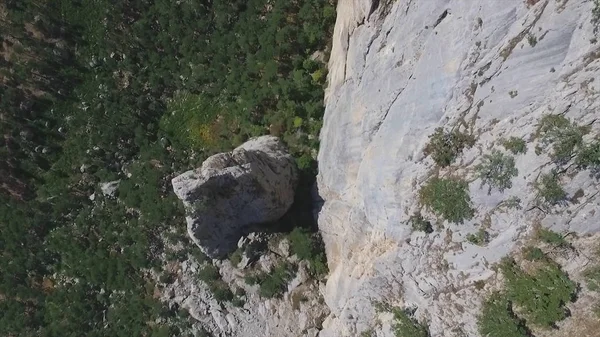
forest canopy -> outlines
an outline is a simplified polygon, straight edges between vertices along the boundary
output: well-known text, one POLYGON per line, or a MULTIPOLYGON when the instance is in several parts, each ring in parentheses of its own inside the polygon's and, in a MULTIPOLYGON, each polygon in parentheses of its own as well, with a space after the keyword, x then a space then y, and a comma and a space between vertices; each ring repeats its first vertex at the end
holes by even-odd
POLYGON ((161 270, 160 257, 168 254, 168 240, 186 243, 182 208, 171 191, 170 180, 177 173, 195 167, 208 155, 235 147, 251 137, 270 133, 283 139, 299 162, 305 191, 314 178, 316 153, 323 112, 323 89, 326 78, 325 58, 335 13, 334 4, 326 1, 212 0, 120 0, 74 1, 8 0, 0 5, 0 23, 2 27, 0 62, 0 134, 0 198, 0 336, 155 336, 186 335, 184 314, 165 307, 155 299, 156 286, 148 275, 161 270), (102 193, 100 184, 119 180, 116 195, 102 193))

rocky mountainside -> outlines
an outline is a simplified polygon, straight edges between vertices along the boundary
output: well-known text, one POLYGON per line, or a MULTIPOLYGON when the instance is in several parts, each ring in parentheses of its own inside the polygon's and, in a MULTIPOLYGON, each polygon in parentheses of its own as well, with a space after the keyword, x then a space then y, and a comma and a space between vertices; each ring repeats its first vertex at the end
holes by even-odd
POLYGON ((528 330, 536 336, 598 336, 598 320, 589 307, 597 294, 589 290, 581 278, 583 270, 597 261, 593 254, 600 225, 598 183, 594 170, 598 168, 598 77, 600 73, 600 48, 593 24, 594 1, 580 0, 426 1, 340 0, 333 41, 325 115, 319 155, 318 191, 324 202, 317 221, 325 242, 330 271, 324 295, 331 312, 319 336, 398 336, 397 316, 378 309, 383 303, 390 307, 409 309, 412 318, 428 326, 431 336, 480 336, 477 321, 484 301, 495 290, 504 289, 512 280, 495 267, 509 255, 518 261, 522 247, 531 247, 561 266, 568 276, 582 285, 577 301, 566 304, 570 313, 551 330, 540 327, 517 298, 514 310, 526 320, 528 330), (539 233, 556 233, 569 244, 556 246, 539 233))
POLYGON ((213 155, 198 169, 173 178, 173 188, 186 207, 188 231, 193 240, 211 260, 199 255, 178 264, 167 265, 175 280, 165 280, 161 299, 172 308, 185 308, 211 335, 218 336, 438 337, 445 336, 529 337, 598 336, 600 329, 600 197, 600 136, 596 78, 600 73, 600 47, 596 33, 600 15, 600 2, 582 0, 426 1, 340 0, 338 4, 325 99, 326 108, 321 137, 315 209, 327 259, 328 275, 319 235, 299 228, 287 233, 277 226, 289 221, 298 176, 296 164, 277 138, 269 136, 252 139, 231 152, 213 155), (273 231, 259 224, 276 221, 287 213, 273 231))

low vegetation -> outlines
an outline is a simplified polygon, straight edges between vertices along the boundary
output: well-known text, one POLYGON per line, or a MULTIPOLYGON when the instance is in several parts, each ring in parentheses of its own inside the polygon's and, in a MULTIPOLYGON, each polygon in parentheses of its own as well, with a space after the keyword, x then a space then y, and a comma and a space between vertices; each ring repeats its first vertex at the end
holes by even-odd
POLYGON ((426 220, 425 219, 421 214, 422 213, 415 213, 410 217, 409 222, 414 232, 415 231, 419 231, 424 232, 428 234, 433 232, 433 228, 430 221, 426 220))
POLYGON ((512 178, 518 176, 518 171, 515 165, 515 161, 512 156, 503 154, 500 150, 493 150, 491 154, 484 154, 481 163, 475 166, 477 177, 482 181, 481 186, 489 185, 488 194, 490 194, 492 189, 495 188, 501 192, 512 187, 512 178))
POLYGON ((466 220, 470 220, 474 215, 474 210, 471 206, 471 201, 468 189, 468 184, 463 180, 456 178, 441 178, 435 177, 426 183, 421 189, 419 193, 420 203, 432 211, 437 215, 442 217, 449 222, 462 223, 466 220))
POLYGON ((430 337, 428 326, 425 324, 419 322, 415 319, 411 310, 394 307, 390 310, 394 316, 394 322, 392 326, 393 332, 396 337, 430 337))
POLYGON ((546 260, 546 256, 542 250, 540 248, 531 246, 528 246, 523 249, 523 257, 528 261, 542 261, 546 260))
POLYGON ((576 163, 579 169, 589 169, 596 178, 600 178, 600 140, 596 140, 596 141, 589 144, 585 145, 577 155, 576 159, 576 163))
POLYGON ((198 272, 197 276, 199 280, 205 283, 216 300, 220 302, 230 301, 234 300, 234 295, 228 285, 222 280, 218 270, 214 265, 210 264, 205 264, 198 272))
POLYGON ((594 33, 597 33, 599 28, 600 28, 600 0, 593 0, 593 4, 594 6, 592 10, 592 13, 591 22, 594 27, 594 33))
POLYGON ((560 267, 557 263, 544 254, 538 247, 528 246, 522 252, 525 259, 536 263, 528 262, 526 271, 512 258, 504 258, 500 263, 498 268, 503 274, 505 281, 505 290, 501 292, 495 292, 484 302, 481 314, 478 319, 479 332, 484 336, 491 337, 532 337, 530 328, 549 329, 555 327, 556 323, 566 318, 569 314, 566 304, 574 300, 578 291, 578 287, 560 267))
POLYGON ((259 285, 259 294, 264 297, 269 298, 280 297, 287 289, 288 284, 294 277, 297 271, 296 266, 287 262, 282 262, 274 267, 271 272, 262 272, 251 275, 245 276, 245 282, 250 285, 259 285))
POLYGON ((596 291, 600 291, 600 266, 595 266, 589 268, 584 271, 583 275, 586 281, 587 286, 589 290, 596 291))
POLYGON ((481 315, 478 320, 479 331, 482 336, 491 337, 530 337, 531 335, 523 319, 519 318, 514 312, 510 301, 505 294, 499 293, 494 293, 484 302, 481 315))
POLYGON ((561 248, 568 248, 572 246, 570 244, 563 235, 553 231, 545 228, 542 228, 537 231, 537 238, 541 241, 554 247, 561 248))
POLYGON ((489 243, 490 237, 489 233, 485 230, 485 229, 481 228, 475 233, 471 233, 466 236, 466 240, 474 245, 483 246, 489 243))
POLYGON ((565 203, 567 199, 567 194, 560 184, 559 176, 556 171, 552 171, 552 172, 541 175, 536 182, 535 187, 537 191, 537 199, 543 203, 547 205, 552 206, 565 203))
POLYGON ((236 250, 232 252, 229 256, 229 259, 233 266, 237 266, 242 260, 243 256, 243 252, 242 249, 238 248, 236 250))
POLYGON ((317 278, 322 277, 328 273, 327 263, 323 243, 318 233, 312 233, 305 229, 304 228, 296 227, 286 236, 290 243, 290 253, 296 255, 301 260, 306 260, 309 264, 309 271, 311 275, 317 278))
POLYGON ((561 115, 553 114, 549 114, 541 118, 538 125, 537 133, 541 138, 542 144, 553 147, 550 155, 551 159, 558 165, 564 165, 574 158, 577 152, 583 145, 583 137, 589 130, 586 128, 578 126, 567 118, 561 115))
POLYGON ((516 155, 519 154, 523 154, 527 152, 526 141, 521 138, 512 136, 513 137, 503 140, 502 144, 505 148, 507 150, 511 152, 516 155))
POLYGON ((574 299, 577 291, 577 286, 560 267, 558 264, 553 261, 549 260, 539 266, 534 271, 526 272, 520 268, 514 260, 507 258, 500 264, 500 268, 506 280, 506 293, 509 299, 518 307, 528 324, 548 328, 553 327, 555 323, 567 317, 568 311, 565 305, 574 299))
POLYGON ((448 131, 441 128, 437 128, 432 135, 429 136, 429 142, 424 149, 424 153, 431 156, 435 163, 441 167, 446 167, 453 163, 456 158, 461 154, 464 148, 468 148, 473 146, 475 142, 475 138, 471 135, 456 130, 448 131))

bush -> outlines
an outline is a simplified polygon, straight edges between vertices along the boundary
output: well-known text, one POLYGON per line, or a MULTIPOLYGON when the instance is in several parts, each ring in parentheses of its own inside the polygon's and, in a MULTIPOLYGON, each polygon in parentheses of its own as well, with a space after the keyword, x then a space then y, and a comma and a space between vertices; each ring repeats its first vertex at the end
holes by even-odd
POLYGON ((270 273, 262 272, 252 275, 245 276, 245 283, 251 285, 259 284, 259 294, 264 297, 268 298, 279 297, 287 290, 287 284, 294 276, 297 270, 295 266, 287 262, 283 262, 276 266, 270 273))
POLYGON ((296 271, 295 266, 289 263, 285 262, 275 267, 271 273, 265 273, 259 276, 259 281, 260 285, 259 294, 264 297, 268 298, 279 297, 287 290, 287 285, 289 281, 293 278, 296 271))
POLYGON ((199 271, 197 275, 198 279, 206 284, 214 297, 218 302, 233 301, 234 296, 229 287, 226 283, 222 280, 218 270, 214 265, 210 264, 205 264, 199 271))
POLYGON ((373 328, 369 328, 371 329, 366 330, 362 332, 361 331, 360 337, 375 337, 376 335, 375 330, 373 328))
POLYGON ((395 321, 392 327, 394 332, 394 335, 398 337, 429 337, 429 331, 427 325, 419 323, 412 315, 413 313, 407 309, 403 310, 399 308, 393 308, 392 311, 395 321))
POLYGON ((560 187, 558 174, 554 171, 546 174, 541 175, 536 183, 535 187, 537 191, 537 198, 550 205, 555 205, 560 204, 565 202, 567 198, 567 194, 561 186, 560 187))
POLYGON ((567 248, 571 246, 566 240, 563 235, 555 232, 548 229, 542 228, 537 232, 537 236, 542 242, 561 248, 567 248))
POLYGON ((313 255, 314 245, 313 239, 310 234, 307 230, 302 228, 296 227, 287 235, 287 237, 290 243, 290 249, 292 254, 296 254, 298 258, 302 260, 306 260, 310 259, 313 255))
POLYGON ((508 139, 503 141, 502 144, 506 149, 510 151, 514 154, 523 154, 527 152, 526 143, 522 138, 520 138, 512 136, 508 139))
POLYGON ((466 220, 471 220, 475 212, 471 207, 471 202, 468 190, 468 184, 463 180, 452 178, 441 178, 435 177, 422 187, 419 193, 420 202, 436 214, 451 222, 462 223, 466 220))
POLYGON ((583 136, 587 131, 573 123, 562 115, 551 114, 542 117, 538 125, 537 134, 542 136, 541 140, 544 145, 552 145, 552 152, 550 156, 554 162, 560 165, 564 165, 570 161, 575 154, 576 149, 582 146, 583 142, 583 136))
POLYGON ((489 233, 481 227, 475 234, 471 233, 467 235, 466 240, 471 243, 475 245, 482 246, 488 243, 489 243, 489 233))
POLYGON ((217 280, 219 281, 214 281, 209 284, 209 288, 215 299, 220 302, 233 301, 234 299, 234 295, 227 284, 223 281, 221 280, 217 280))
POLYGON ((213 124, 217 118, 219 110, 215 106, 213 101, 201 95, 196 95, 185 92, 180 92, 173 97, 168 103, 166 112, 161 119, 159 124, 161 129, 173 143, 181 147, 198 149, 206 145, 215 146, 218 140, 218 135, 215 131, 213 124))
POLYGON ((524 258, 529 261, 542 261, 546 259, 546 256, 541 249, 536 247, 529 246, 525 248, 524 247, 523 254, 524 258))
POLYGON ((199 271, 197 275, 198 279, 206 283, 209 283, 213 281, 218 280, 220 279, 220 275, 218 269, 214 265, 210 264, 206 264, 206 265, 202 267, 199 271))
POLYGON ((517 210, 521 210, 522 208, 521 203, 521 199, 515 196, 513 196, 505 200, 501 203, 501 205, 507 208, 513 208, 517 210))
POLYGON ((485 185, 489 185, 488 194, 491 193, 492 188, 496 188, 501 192, 512 187, 511 179, 519 174, 515 165, 515 161, 513 157, 508 155, 505 155, 501 152, 497 150, 493 150, 491 154, 485 154, 483 157, 482 162, 474 167, 477 173, 477 177, 482 180, 481 186, 485 185))
POLYGON ((511 303, 505 294, 497 293, 493 293, 484 303, 482 313, 478 319, 479 332, 482 336, 491 337, 529 337, 531 335, 523 319, 517 317, 513 311, 511 303))
POLYGON ((593 175, 600 178, 600 141, 596 141, 583 147, 577 156, 576 161, 577 166, 582 169, 590 169, 593 175))
POLYGON ((566 303, 573 300, 576 294, 577 289, 577 285, 569 279, 567 274, 561 270, 559 265, 552 261, 545 263, 537 270, 531 274, 525 273, 516 263, 513 259, 504 259, 500 266, 502 272, 506 279, 506 283, 508 298, 520 307, 523 314, 528 322, 543 327, 550 328, 557 322, 567 317, 569 311, 565 307, 566 303))
POLYGON ((475 142, 475 138, 472 136, 461 132, 457 130, 451 131, 446 131, 440 127, 435 130, 433 134, 429 136, 429 142, 424 149, 424 153, 431 156, 435 163, 441 167, 445 167, 451 164, 462 152, 464 148, 473 146, 475 142))
POLYGON ((591 22, 594 27, 594 33, 597 33, 600 26, 600 0, 593 0, 594 7, 593 7, 592 11, 592 15, 591 22))
POLYGON ((420 213, 416 213, 410 217, 409 222, 410 223, 413 230, 414 231, 419 231, 424 232, 428 234, 433 232, 433 228, 430 221, 425 220, 420 213))
POLYGON ((600 266, 594 266, 596 267, 591 267, 587 269, 584 271, 583 276, 585 277, 587 286, 590 290, 595 291, 599 291, 600 289, 600 266))
POLYGON ((319 277, 326 275, 328 272, 323 243, 319 234, 314 234, 303 228, 296 227, 287 235, 290 245, 291 254, 295 254, 300 260, 306 260, 309 264, 309 271, 312 276, 319 277))
POLYGON ((243 253, 241 249, 239 248, 230 254, 229 259, 232 264, 234 267, 238 265, 241 261, 243 257, 243 253))

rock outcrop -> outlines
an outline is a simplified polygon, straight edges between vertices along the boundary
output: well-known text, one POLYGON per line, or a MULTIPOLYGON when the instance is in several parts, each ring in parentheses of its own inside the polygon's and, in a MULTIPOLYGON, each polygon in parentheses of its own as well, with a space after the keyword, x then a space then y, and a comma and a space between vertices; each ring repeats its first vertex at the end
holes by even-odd
POLYGON ((250 140, 231 152, 218 154, 210 157, 202 164, 201 168, 183 173, 172 180, 173 187, 176 194, 184 203, 188 213, 186 218, 189 234, 194 242, 211 258, 219 258, 234 250, 239 239, 251 225, 274 221, 282 217, 293 203, 297 176, 295 163, 277 137, 264 136, 250 140))
MULTIPOLYGON (((211 336, 222 337, 274 336, 281 337, 316 337, 321 329, 322 323, 329 311, 323 300, 319 283, 308 274, 306 261, 298 261, 294 255, 285 257, 275 252, 280 248, 275 246, 260 250, 260 259, 252 264, 248 264, 248 257, 244 256, 241 262, 235 267, 229 259, 215 262, 223 283, 236 294, 237 303, 218 301, 206 283, 198 279, 198 273, 207 265, 190 258, 182 262, 169 265, 175 280, 166 284, 160 298, 172 307, 182 308, 189 312, 211 336), (259 285, 248 285, 246 277, 253 274, 263 272, 272 272, 274 266, 283 262, 298 264, 298 270, 287 284, 286 288, 281 296, 270 298, 260 296, 259 285)), ((241 238, 239 247, 247 251, 249 246, 266 244, 272 238, 262 233, 251 233, 246 237, 241 238)), ((256 260, 252 256, 249 260, 256 260)))
MULTIPOLYGON (((324 124, 321 136, 318 185, 320 195, 325 201, 319 215, 319 225, 326 247, 330 273, 324 297, 332 312, 321 331, 321 337, 357 336, 377 325, 377 336, 393 336, 390 323, 376 313, 374 302, 383 301, 394 305, 414 307, 416 318, 428 322, 432 336, 478 336, 476 321, 483 300, 498 276, 492 265, 514 251, 536 226, 585 235, 600 231, 598 183, 587 171, 569 171, 559 181, 570 197, 579 195, 576 201, 553 207, 550 211, 537 208, 536 179, 553 168, 548 150, 535 135, 540 117, 551 113, 563 115, 579 125, 590 126, 589 139, 599 134, 598 115, 599 108, 600 48, 591 21, 593 2, 585 0, 421 1, 340 0, 333 40, 324 124), (408 223, 409 217, 417 211, 428 212, 419 204, 418 191, 433 174, 460 176, 469 183, 469 193, 475 213, 473 219, 461 225, 439 220, 432 234, 413 231, 408 223), (518 174, 512 181, 512 187, 502 192, 483 189, 473 170, 482 156, 494 149, 502 149, 502 140, 514 136, 528 141, 526 153, 515 157, 518 174), (440 169, 422 151, 436 127, 464 130, 476 138, 475 146, 465 151, 450 168, 440 169), (491 237, 488 244, 480 246, 466 241, 467 234, 475 233, 483 224, 491 237), (520 200, 521 209, 501 207, 502 201, 520 200), (485 289, 474 287, 475 281, 484 281, 485 289)), ((567 260, 565 269, 574 270, 567 260)))

